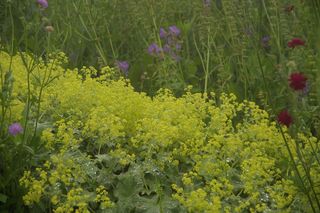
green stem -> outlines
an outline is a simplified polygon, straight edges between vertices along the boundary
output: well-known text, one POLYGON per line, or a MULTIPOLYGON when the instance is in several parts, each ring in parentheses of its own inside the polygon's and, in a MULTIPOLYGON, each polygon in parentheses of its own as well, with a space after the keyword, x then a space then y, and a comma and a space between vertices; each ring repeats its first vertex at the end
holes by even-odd
POLYGON ((291 159, 295 170, 297 174, 302 186, 305 193, 306 194, 312 209, 314 213, 318 212, 316 211, 311 198, 307 189, 305 186, 304 182, 301 175, 295 162, 293 154, 289 146, 287 139, 286 139, 282 128, 280 124, 278 124, 278 128, 280 129, 281 134, 284 141, 289 154, 290 158, 291 159))
MULTIPOLYGON (((94 27, 91 27, 93 34, 91 34, 89 29, 84 21, 84 20, 80 13, 78 8, 74 2, 73 0, 73 5, 78 15, 80 21, 85 30, 92 41, 94 41, 95 48, 96 48, 105 66, 106 65, 108 64, 105 55, 104 51, 99 41, 99 39, 96 32, 94 27)), ((92 16, 91 15, 89 15, 88 19, 91 25, 93 26, 92 16)), ((90 6, 86 6, 86 8, 90 8, 90 6)), ((89 14, 91 14, 90 10, 89 13, 89 14)))
POLYGON ((115 53, 115 52, 112 40, 110 31, 108 26, 106 27, 109 39, 109 41, 111 49, 113 56, 114 61, 117 57, 115 53))
POLYGON ((206 62, 205 77, 204 93, 207 94, 208 81, 209 75, 209 71, 210 55, 210 26, 208 27, 207 40, 207 49, 206 62))
POLYGON ((204 72, 206 73, 206 66, 204 60, 202 56, 196 40, 195 37, 194 32, 193 35, 193 39, 195 46, 196 49, 200 59, 204 72))
POLYGON ((279 32, 280 34, 279 25, 280 24, 277 24, 278 28, 278 33, 276 33, 273 27, 272 22, 267 9, 265 2, 265 0, 262 0, 262 4, 267 17, 268 21, 270 25, 270 28, 274 37, 276 40, 276 42, 278 50, 279 56, 278 54, 279 60, 278 58, 278 63, 282 60, 280 60, 281 58, 281 54, 282 56, 281 52, 280 37, 279 32))
MULTIPOLYGON (((312 200, 306 187, 301 175, 295 162, 295 161, 294 157, 287 140, 285 137, 283 130, 280 124, 278 124, 281 134, 286 146, 288 152, 291 160, 292 160, 294 168, 298 177, 300 181, 304 192, 307 196, 313 212, 316 212, 315 208, 314 208, 312 200)), ((261 71, 264 84, 264 86, 269 96, 270 96, 269 89, 268 89, 265 77, 263 70, 260 57, 258 52, 258 60, 260 68, 260 72, 261 71)), ((274 114, 274 109, 271 102, 271 108, 274 114)), ((308 179, 310 183, 313 187, 311 179, 308 178, 308 179)), ((304 166, 302 161, 301 160, 301 158, 298 159, 302 162, 303 167, 304 166)), ((306 169, 305 171, 307 176, 308 176, 306 169)))
POLYGON ((306 164, 303 159, 303 157, 301 151, 299 147, 299 144, 296 143, 296 147, 298 156, 306 176, 308 181, 310 185, 311 190, 315 197, 316 202, 319 210, 320 210, 320 204, 319 200, 317 196, 317 194, 314 189, 314 185, 310 175, 310 172, 308 168, 307 170, 306 164))
POLYGON ((31 69, 30 71, 29 66, 25 59, 25 58, 21 51, 19 51, 20 55, 24 65, 27 70, 27 94, 26 111, 24 127, 24 130, 22 142, 22 144, 23 146, 26 142, 27 124, 28 124, 30 108, 31 104, 30 102, 31 98, 31 90, 30 81, 30 77, 31 69))
POLYGON ((313 153, 312 152, 313 155, 311 156, 315 156, 315 157, 317 161, 319 167, 320 165, 320 159, 318 158, 318 154, 314 148, 309 138, 308 137, 308 141, 313 153))

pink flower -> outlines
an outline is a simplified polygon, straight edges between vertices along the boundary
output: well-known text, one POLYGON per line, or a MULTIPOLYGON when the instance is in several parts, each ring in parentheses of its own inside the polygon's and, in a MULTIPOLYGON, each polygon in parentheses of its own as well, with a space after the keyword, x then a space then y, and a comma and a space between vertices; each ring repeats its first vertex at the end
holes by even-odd
POLYGON ((48 1, 46 0, 37 0, 37 2, 42 8, 46 9, 48 6, 48 1))

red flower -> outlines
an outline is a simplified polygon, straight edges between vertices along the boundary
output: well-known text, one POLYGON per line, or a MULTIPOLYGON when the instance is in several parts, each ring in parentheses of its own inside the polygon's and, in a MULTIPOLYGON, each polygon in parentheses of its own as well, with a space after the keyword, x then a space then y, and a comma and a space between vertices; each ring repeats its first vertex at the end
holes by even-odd
POLYGON ((290 40, 287 44, 289 48, 294 48, 298 46, 304 46, 305 44, 305 43, 302 39, 298 38, 294 38, 290 40))
POLYGON ((288 127, 292 124, 293 120, 291 115, 289 114, 287 110, 284 110, 279 113, 277 119, 278 117, 278 122, 281 124, 286 125, 288 127))
POLYGON ((305 76, 301 73, 295 72, 297 73, 292 73, 289 78, 289 84, 291 88, 297 91, 298 90, 304 90, 306 87, 307 81, 307 77, 305 76))

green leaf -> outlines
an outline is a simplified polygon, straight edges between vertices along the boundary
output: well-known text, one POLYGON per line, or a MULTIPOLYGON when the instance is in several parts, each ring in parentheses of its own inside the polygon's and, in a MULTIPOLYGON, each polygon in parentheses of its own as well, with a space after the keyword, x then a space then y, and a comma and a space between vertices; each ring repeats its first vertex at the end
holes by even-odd
POLYGON ((24 149, 31 154, 34 155, 35 153, 33 149, 34 148, 29 147, 31 146, 23 145, 24 149))
POLYGON ((114 193, 115 197, 119 198, 118 199, 117 205, 115 209, 115 212, 130 212, 134 210, 136 206, 137 201, 139 198, 139 194, 143 189, 143 184, 142 179, 140 174, 141 172, 141 167, 137 166, 131 166, 128 172, 119 174, 118 177, 118 182, 115 188, 114 193))
POLYGON ((5 203, 6 203, 6 202, 8 198, 6 195, 0 193, 0 202, 5 203))
POLYGON ((184 68, 186 77, 189 78, 195 77, 197 71, 197 67, 194 61, 190 60, 187 59, 184 63, 184 68))
POLYGON ((39 132, 41 132, 46 129, 54 127, 53 126, 51 122, 44 122, 42 123, 38 123, 37 130, 39 132))
POLYGON ((104 154, 97 154, 99 155, 95 155, 97 163, 98 162, 103 162, 104 161, 108 162, 113 159, 112 158, 110 155, 104 154))
POLYGON ((181 210, 183 209, 179 208, 179 204, 175 201, 171 199, 171 195, 164 195, 166 196, 161 196, 161 200, 159 196, 155 196, 152 198, 139 197, 139 198, 136 203, 136 212, 140 213, 149 213, 174 212, 182 212, 181 210))
POLYGON ((129 175, 125 174, 126 175, 120 175, 118 184, 117 185, 115 192, 115 195, 120 199, 129 199, 133 197, 138 195, 139 192, 142 188, 142 184, 138 182, 134 176, 129 175))

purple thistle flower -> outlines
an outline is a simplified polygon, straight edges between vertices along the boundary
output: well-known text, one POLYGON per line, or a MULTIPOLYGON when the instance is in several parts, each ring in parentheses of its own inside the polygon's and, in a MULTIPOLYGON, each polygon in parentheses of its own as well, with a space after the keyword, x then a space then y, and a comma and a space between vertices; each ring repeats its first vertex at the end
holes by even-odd
POLYGON ((127 76, 128 75, 129 63, 126 61, 117 61, 116 64, 119 69, 127 76))
POLYGON ((18 123, 14 123, 10 125, 8 129, 9 134, 14 135, 12 136, 16 136, 16 135, 21 133, 23 130, 22 126, 18 123))
POLYGON ((159 47, 156 43, 152 43, 148 48, 148 53, 151 55, 157 55, 161 52, 161 48, 159 48, 159 47))
POLYGON ((179 36, 181 31, 180 30, 177 26, 173 25, 174 26, 170 26, 169 29, 170 33, 174 36, 179 36))
POLYGON ((165 28, 160 28, 160 30, 159 34, 160 38, 165 38, 167 36, 167 32, 163 29, 165 28))
POLYGON ((46 9, 48 7, 48 3, 47 0, 37 0, 37 2, 42 8, 46 9))

